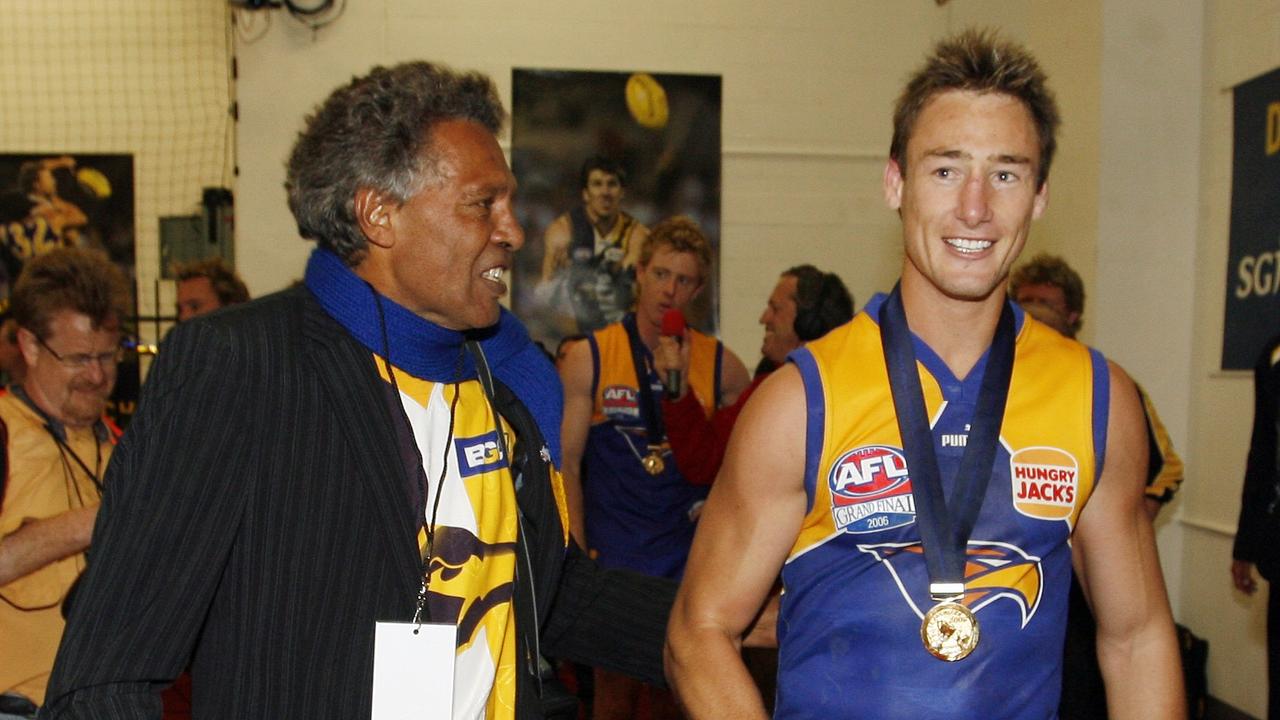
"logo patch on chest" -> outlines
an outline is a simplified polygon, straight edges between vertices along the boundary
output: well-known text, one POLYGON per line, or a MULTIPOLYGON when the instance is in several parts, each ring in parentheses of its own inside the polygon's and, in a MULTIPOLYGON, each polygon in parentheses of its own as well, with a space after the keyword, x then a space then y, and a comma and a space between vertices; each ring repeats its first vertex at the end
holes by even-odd
POLYGON ((602 395, 602 412, 606 417, 636 419, 640 415, 637 389, 624 385, 611 385, 604 388, 602 395))
POLYGON ((1011 491, 1014 507, 1020 514, 1037 519, 1060 520, 1069 518, 1074 508, 1080 489, 1078 463, 1072 455, 1060 449, 1047 447, 1022 448, 1011 455, 1010 464, 1011 491))
POLYGON ((454 442, 456 450, 459 475, 463 477, 469 477, 508 466, 498 440, 497 431, 491 431, 475 437, 456 438, 454 442))
POLYGON ((827 474, 832 506, 832 521, 838 530, 853 534, 876 532, 909 524, 915 521, 915 505, 905 458, 899 449, 886 446, 874 445, 857 448, 845 453, 834 463, 827 474))

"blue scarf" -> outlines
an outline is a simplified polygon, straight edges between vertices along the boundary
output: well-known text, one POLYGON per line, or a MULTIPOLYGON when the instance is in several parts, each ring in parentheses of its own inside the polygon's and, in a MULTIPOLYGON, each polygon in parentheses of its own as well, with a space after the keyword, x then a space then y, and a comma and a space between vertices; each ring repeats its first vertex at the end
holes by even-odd
POLYGON ((358 342, 377 355, 386 354, 390 364, 418 378, 434 382, 453 382, 478 378, 474 359, 462 346, 467 339, 478 341, 494 376, 515 393, 533 416, 546 442, 556 466, 560 466, 560 425, 563 412, 562 386, 556 371, 544 354, 531 340, 523 324, 503 307, 497 325, 465 333, 444 328, 421 317, 375 291, 334 253, 318 248, 312 252, 306 267, 305 283, 325 311, 345 328, 358 342), (379 305, 385 321, 386 335, 385 347, 379 305))

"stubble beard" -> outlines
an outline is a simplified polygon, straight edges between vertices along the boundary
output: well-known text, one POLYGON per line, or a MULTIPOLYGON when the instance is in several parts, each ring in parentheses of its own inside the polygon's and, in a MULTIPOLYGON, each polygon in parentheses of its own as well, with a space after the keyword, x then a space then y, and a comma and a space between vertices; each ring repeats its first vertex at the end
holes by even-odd
POLYGON ((68 396, 62 406, 62 414, 66 424, 75 427, 85 427, 90 426, 98 420, 105 412, 110 395, 111 385, 109 384, 104 388, 96 388, 92 386, 85 388, 70 387, 68 396))

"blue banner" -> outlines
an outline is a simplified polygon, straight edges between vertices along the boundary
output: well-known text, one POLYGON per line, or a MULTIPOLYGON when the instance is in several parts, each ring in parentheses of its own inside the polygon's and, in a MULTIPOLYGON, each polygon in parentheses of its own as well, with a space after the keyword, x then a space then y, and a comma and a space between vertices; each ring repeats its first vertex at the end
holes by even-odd
POLYGON ((1280 68, 1236 86, 1234 94, 1234 151, 1229 250, 1222 359, 1222 369, 1251 369, 1263 345, 1280 330, 1280 68))

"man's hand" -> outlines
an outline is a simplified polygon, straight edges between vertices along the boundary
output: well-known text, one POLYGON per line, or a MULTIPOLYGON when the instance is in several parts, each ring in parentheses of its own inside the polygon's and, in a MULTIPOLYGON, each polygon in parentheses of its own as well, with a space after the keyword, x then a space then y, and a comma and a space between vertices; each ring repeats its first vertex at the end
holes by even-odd
POLYGON ((1233 560, 1230 568, 1233 582, 1236 589, 1248 595, 1253 595, 1257 589, 1257 583, 1254 574, 1255 565, 1251 562, 1240 560, 1233 560))
MULTIPOLYGON (((658 343, 653 352, 655 370, 662 381, 666 382, 669 372, 673 370, 678 372, 681 378, 687 378, 690 361, 690 343, 687 341, 687 330, 682 338, 665 335, 659 336, 658 343)), ((689 382, 681 382, 678 395, 674 399, 682 399, 688 391, 689 382)))

